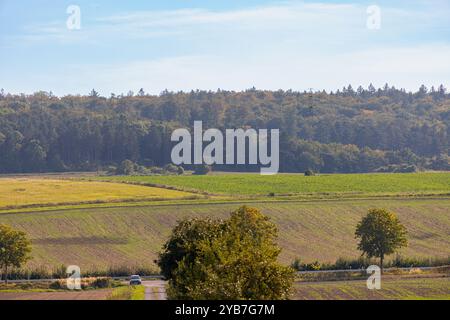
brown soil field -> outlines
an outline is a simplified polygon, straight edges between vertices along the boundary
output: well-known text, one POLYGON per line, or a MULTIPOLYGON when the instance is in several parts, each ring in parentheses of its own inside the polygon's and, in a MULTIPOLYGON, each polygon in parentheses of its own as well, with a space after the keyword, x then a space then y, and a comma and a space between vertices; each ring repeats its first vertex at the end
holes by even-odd
POLYGON ((394 277, 382 278, 380 290, 368 290, 365 280, 345 281, 333 281, 312 283, 308 282, 304 283, 298 282, 295 285, 295 291, 293 299, 300 300, 418 300, 427 299, 450 300, 450 278, 443 276, 438 276, 434 277, 418 277, 414 278, 408 277, 394 277))
POLYGON ((103 289, 101 290, 92 290, 76 292, 22 292, 14 293, 0 292, 0 300, 57 300, 55 301, 64 300, 106 300, 111 293, 113 289, 103 289))
MULTIPOLYGON (((208 204, 199 203, 182 205, 154 205, 142 207, 98 208, 41 212, 28 212, 0 214, 0 223, 4 223, 26 232, 33 243, 32 259, 28 265, 32 268, 48 267, 55 268, 62 264, 80 266, 82 270, 115 266, 155 266, 153 262, 177 221, 184 218, 207 216, 213 218, 227 218, 230 212, 242 205, 238 203, 208 204)), ((246 204, 260 209, 279 227, 279 243, 283 250, 280 257, 281 263, 290 264, 297 256, 304 262, 333 262, 339 257, 356 258, 360 256, 354 236, 354 231, 357 223, 370 208, 383 207, 396 212, 408 230, 409 245, 399 253, 404 257, 443 258, 450 256, 450 199, 386 199, 295 202, 254 202, 246 204)))

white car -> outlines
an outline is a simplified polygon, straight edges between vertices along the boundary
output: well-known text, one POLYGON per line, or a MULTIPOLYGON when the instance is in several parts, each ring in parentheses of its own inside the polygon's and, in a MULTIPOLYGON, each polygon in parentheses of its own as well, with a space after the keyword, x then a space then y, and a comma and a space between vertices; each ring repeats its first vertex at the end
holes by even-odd
POLYGON ((141 277, 138 275, 132 275, 130 278, 130 285, 141 285, 142 283, 141 277))

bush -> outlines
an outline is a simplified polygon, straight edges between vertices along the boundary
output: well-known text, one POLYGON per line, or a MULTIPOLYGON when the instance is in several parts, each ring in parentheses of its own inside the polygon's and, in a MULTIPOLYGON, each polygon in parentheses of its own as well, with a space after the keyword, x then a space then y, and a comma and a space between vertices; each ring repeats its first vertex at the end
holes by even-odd
POLYGON ((312 263, 306 265, 306 269, 309 270, 313 271, 317 271, 322 269, 322 264, 318 261, 316 261, 312 263))
MULTIPOLYGON (((302 263, 300 259, 296 258, 291 264, 291 267, 297 271, 311 271, 318 270, 317 267, 321 270, 353 270, 364 269, 371 265, 377 265, 378 261, 374 259, 370 259, 363 257, 356 259, 338 258, 335 263, 321 263, 317 261, 312 263, 302 263)), ((385 267, 390 268, 400 268, 423 267, 437 267, 450 265, 450 257, 444 258, 405 258, 396 254, 395 258, 386 262, 385 267)))
POLYGON ((97 288, 107 288, 111 287, 112 283, 112 279, 110 278, 96 278, 91 284, 92 287, 97 288))
POLYGON ((133 162, 129 160, 123 160, 117 169, 116 174, 123 175, 132 175, 135 171, 136 164, 133 162))
POLYGON ((152 167, 151 166, 150 171, 152 174, 157 174, 161 175, 165 173, 164 169, 159 167, 152 167))
POLYGON ((64 289, 64 287, 62 283, 60 282, 62 281, 56 281, 52 282, 49 286, 49 288, 55 290, 59 290, 64 289))
MULTIPOLYGON (((144 276, 158 275, 160 271, 156 268, 147 266, 124 266, 118 265, 103 269, 83 269, 83 277, 101 278, 104 277, 115 277, 128 276, 132 274, 137 274, 144 276)), ((14 280, 39 279, 67 279, 66 269, 63 265, 54 269, 48 269, 41 267, 37 269, 13 269, 9 274, 9 279, 14 280)))
POLYGON ((397 168, 397 169, 392 172, 397 173, 410 173, 417 172, 418 170, 418 168, 414 165, 402 165, 397 168))
POLYGON ((153 267, 139 266, 112 266, 105 270, 97 270, 89 271, 82 273, 87 276, 98 277, 121 277, 128 276, 134 274, 138 274, 142 276, 148 276, 155 275, 159 274, 159 270, 153 267))
POLYGON ((177 170, 177 174, 179 175, 183 175, 185 172, 184 168, 180 166, 179 166, 177 170))
POLYGON ((63 265, 60 265, 60 266, 53 270, 52 274, 53 274, 52 278, 61 279, 65 279, 67 276, 67 266, 63 265))
POLYGON ((167 164, 164 168, 164 170, 168 172, 168 173, 177 174, 178 172, 178 166, 171 164, 167 164))
POLYGON ((403 164, 401 165, 393 165, 385 166, 375 169, 374 172, 381 173, 410 173, 417 172, 420 170, 414 165, 407 165, 403 164))
POLYGON ((117 172, 117 167, 115 166, 108 166, 104 169, 106 170, 106 174, 109 175, 115 175, 117 172))
POLYGON ((206 165, 198 165, 200 166, 196 166, 194 170, 194 175, 206 175, 210 173, 212 169, 211 168, 210 166, 206 165))
POLYGON ((137 167, 136 165, 136 173, 138 173, 140 175, 147 175, 151 173, 151 171, 144 166, 142 166, 138 165, 137 167))
POLYGON ((298 271, 302 271, 303 269, 303 265, 300 259, 298 258, 297 258, 291 263, 291 267, 295 270, 298 271))
POLYGON ((376 264, 375 260, 364 258, 366 257, 361 257, 357 259, 348 259, 340 258, 334 263, 336 264, 329 266, 336 270, 357 269, 361 269, 366 268, 371 265, 376 264))

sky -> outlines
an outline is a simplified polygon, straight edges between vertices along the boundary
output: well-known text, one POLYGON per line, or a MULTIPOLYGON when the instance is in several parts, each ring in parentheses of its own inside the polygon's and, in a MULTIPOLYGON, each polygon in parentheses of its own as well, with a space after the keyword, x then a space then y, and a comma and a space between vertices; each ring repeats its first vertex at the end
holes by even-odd
POLYGON ((143 88, 147 93, 158 94, 166 89, 170 91, 211 90, 243 90, 251 88, 274 90, 335 90, 347 85, 367 87, 371 82, 378 88, 388 83, 399 88, 416 91, 421 84, 450 87, 450 0, 368 1, 261 1, 247 0, 133 1, 79 0, 65 1, 43 0, 0 0, 0 85, 6 92, 30 94, 39 91, 46 91, 61 96, 69 94, 87 94, 94 88, 104 96, 125 93, 143 88), (71 5, 79 8, 80 16, 68 9, 71 5))

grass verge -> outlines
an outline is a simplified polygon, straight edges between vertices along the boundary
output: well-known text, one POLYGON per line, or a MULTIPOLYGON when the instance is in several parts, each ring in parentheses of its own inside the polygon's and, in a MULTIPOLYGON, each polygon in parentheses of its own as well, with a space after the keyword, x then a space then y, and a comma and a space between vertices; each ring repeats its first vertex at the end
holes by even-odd
POLYGON ((124 286, 118 287, 113 290, 111 294, 108 298, 108 300, 144 300, 145 296, 145 287, 141 285, 137 286, 124 286))

